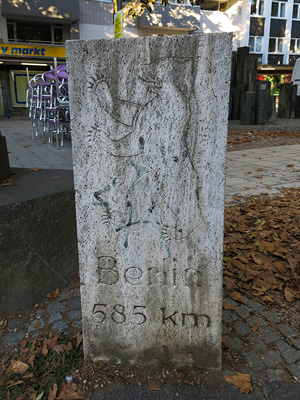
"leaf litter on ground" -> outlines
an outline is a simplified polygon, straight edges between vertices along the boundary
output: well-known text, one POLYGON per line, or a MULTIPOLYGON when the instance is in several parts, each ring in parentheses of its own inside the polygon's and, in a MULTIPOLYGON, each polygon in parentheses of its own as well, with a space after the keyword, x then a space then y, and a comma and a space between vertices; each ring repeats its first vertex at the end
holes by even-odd
POLYGON ((33 400, 44 399, 56 400, 57 399, 82 399, 76 382, 64 383, 64 379, 72 370, 76 369, 77 364, 83 359, 82 342, 82 335, 80 330, 77 334, 69 338, 63 333, 56 335, 51 334, 46 338, 31 341, 23 340, 20 343, 21 348, 18 354, 1 366, 0 375, 0 398, 13 400, 20 399, 29 399, 33 400))
MULTIPOLYGON (((278 303, 284 302, 292 303, 300 298, 300 253, 299 242, 300 238, 299 215, 300 189, 286 189, 282 194, 251 197, 244 202, 225 208, 224 265, 224 285, 227 296, 238 302, 246 304, 244 294, 263 303, 278 303)), ((142 379, 143 375, 140 367, 132 374, 118 373, 118 366, 83 362, 82 335, 79 331, 76 336, 69 338, 63 334, 46 337, 41 340, 23 339, 20 343, 21 348, 19 354, 2 366, 0 374, 0 398, 13 400, 26 398, 34 400, 42 399, 55 400, 62 399, 66 396, 73 399, 82 397, 77 385, 82 386, 76 379, 75 370, 78 364, 83 371, 90 371, 90 375, 103 377, 102 382, 117 380, 127 381, 121 375, 129 379, 142 379), (64 383, 65 378, 72 371, 74 382, 64 383)), ((245 394, 251 388, 248 378, 239 375, 235 378, 227 378, 238 384, 245 394)), ((148 383, 153 390, 158 390, 167 378, 160 375, 152 375, 148 383)), ((228 301, 223 300, 223 308, 230 310, 235 308, 228 301)), ((191 376, 188 381, 200 386, 196 376, 191 376)), ((178 372, 171 378, 179 382, 181 378, 178 372)), ((57 296, 58 290, 48 295, 51 300, 57 296)), ((257 323, 251 328, 254 332, 260 327, 257 323)), ((188 375, 183 373, 182 382, 186 382, 188 375)), ((228 347, 225 339, 223 339, 223 347, 228 347)), ((3 319, 1 324, 5 327, 7 321, 3 319)))
POLYGON ((283 301, 291 302, 295 299, 300 299, 300 189, 285 189, 280 195, 274 195, 251 197, 243 203, 225 208, 224 260, 224 276, 223 283, 228 296, 237 301, 243 302, 242 294, 257 298, 261 302, 266 303, 273 302, 279 304, 283 301))

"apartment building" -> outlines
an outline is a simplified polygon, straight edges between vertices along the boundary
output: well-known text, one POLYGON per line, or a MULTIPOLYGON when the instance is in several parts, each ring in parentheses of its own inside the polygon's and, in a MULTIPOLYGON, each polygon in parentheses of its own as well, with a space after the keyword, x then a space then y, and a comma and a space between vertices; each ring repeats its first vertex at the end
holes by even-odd
MULTIPOLYGON (((53 63, 53 57, 57 57, 59 62, 65 63, 65 51, 64 44, 67 39, 81 39, 114 38, 113 15, 113 1, 80 0, 1 0, 0 19, 0 115, 5 115, 5 106, 7 102, 14 111, 25 107, 25 90, 27 83, 26 66, 31 76, 49 68, 53 63)), ((126 17, 124 23, 124 31, 125 37, 156 35, 184 35, 202 32, 234 32, 233 50, 245 46, 250 46, 250 51, 255 53, 260 63, 276 69, 285 67, 290 71, 293 64, 300 55, 300 0, 273 1, 269 0, 207 0, 199 6, 190 2, 198 0, 171 0, 167 7, 163 7, 158 0, 152 13, 146 12, 140 17, 134 19, 126 17)))
POLYGON ((275 1, 259 0, 251 0, 249 15, 250 24, 249 29, 249 41, 250 51, 257 55, 262 64, 266 64, 274 66, 283 65, 294 65, 297 58, 300 58, 300 0, 275 1))

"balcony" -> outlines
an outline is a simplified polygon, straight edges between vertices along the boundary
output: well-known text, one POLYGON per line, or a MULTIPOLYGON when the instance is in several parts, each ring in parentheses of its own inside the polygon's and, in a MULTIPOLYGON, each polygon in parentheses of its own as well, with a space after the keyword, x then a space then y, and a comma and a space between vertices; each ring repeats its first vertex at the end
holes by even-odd
POLYGON ((52 22, 74 22, 79 20, 79 0, 27 0, 26 2, 22 0, 2 0, 2 15, 9 18, 19 18, 17 17, 34 19, 38 18, 41 20, 52 22))
POLYGON ((154 9, 150 14, 147 10, 139 20, 139 28, 169 28, 182 29, 191 31, 199 29, 200 23, 200 7, 197 6, 193 7, 188 5, 180 4, 170 4, 166 7, 164 7, 160 4, 154 4, 154 9))

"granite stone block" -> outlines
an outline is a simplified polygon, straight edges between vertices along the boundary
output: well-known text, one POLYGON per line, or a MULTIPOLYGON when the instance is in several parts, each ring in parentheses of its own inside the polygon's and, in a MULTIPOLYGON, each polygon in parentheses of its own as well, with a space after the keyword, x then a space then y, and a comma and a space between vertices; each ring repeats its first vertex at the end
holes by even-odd
POLYGON ((130 362, 158 365, 165 362, 174 366, 194 366, 220 369, 221 357, 221 321, 224 196, 226 147, 232 34, 223 33, 180 36, 144 37, 120 40, 88 40, 68 41, 66 45, 68 66, 76 206, 82 301, 84 351, 87 358, 115 362, 130 362))

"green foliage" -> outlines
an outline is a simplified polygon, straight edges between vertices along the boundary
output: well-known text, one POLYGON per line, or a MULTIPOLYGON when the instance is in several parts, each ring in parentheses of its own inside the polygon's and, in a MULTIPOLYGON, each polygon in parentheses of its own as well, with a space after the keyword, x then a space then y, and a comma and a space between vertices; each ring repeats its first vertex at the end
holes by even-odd
MULTIPOLYGON (((42 341, 38 341, 34 344, 28 343, 25 349, 28 355, 34 356, 33 365, 28 368, 25 373, 21 373, 9 372, 9 364, 5 369, 0 372, 0 399, 6 399, 15 400, 19 398, 26 399, 40 398, 47 399, 50 391, 55 383, 58 385, 59 391, 67 375, 70 375, 70 371, 76 369, 77 364, 83 359, 83 354, 82 345, 77 346, 75 337, 70 339, 62 334, 57 340, 57 344, 66 344, 70 342, 73 346, 70 350, 59 352, 59 353, 54 350, 50 350, 47 354, 43 354, 42 349, 42 341)), ((28 362, 21 354, 19 359, 28 362)))
POLYGON ((281 75, 268 75, 267 78, 267 80, 271 82, 271 95, 277 96, 279 95, 280 87, 281 75))

